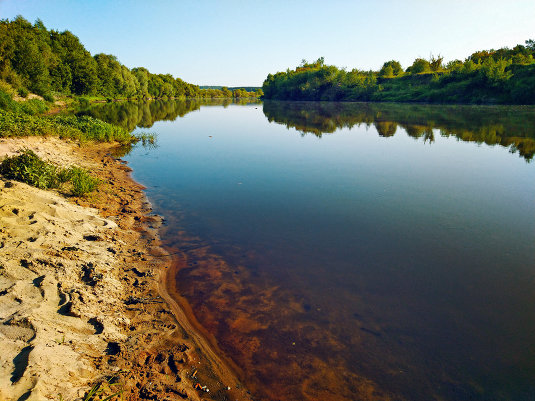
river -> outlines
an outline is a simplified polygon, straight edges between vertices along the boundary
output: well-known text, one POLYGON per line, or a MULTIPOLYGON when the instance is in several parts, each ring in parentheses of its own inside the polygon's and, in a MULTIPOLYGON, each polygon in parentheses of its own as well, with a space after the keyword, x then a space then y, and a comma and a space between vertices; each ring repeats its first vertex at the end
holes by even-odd
POLYGON ((147 128, 158 135, 157 148, 135 147, 126 157, 135 179, 143 184, 156 212, 167 219, 162 235, 167 246, 180 250, 188 264, 176 272, 176 287, 189 302, 199 322, 216 338, 220 349, 240 367, 245 383, 260 400, 535 400, 535 165, 530 162, 535 152, 535 107, 443 106, 349 103, 279 102, 166 102, 104 105, 90 113, 132 129, 147 128))

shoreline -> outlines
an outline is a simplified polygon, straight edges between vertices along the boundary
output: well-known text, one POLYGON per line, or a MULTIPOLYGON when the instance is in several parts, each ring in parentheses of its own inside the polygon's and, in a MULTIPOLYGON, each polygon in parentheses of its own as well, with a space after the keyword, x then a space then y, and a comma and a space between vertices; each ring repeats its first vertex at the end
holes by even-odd
POLYGON ((112 155, 118 146, 107 144, 83 146, 53 138, 32 137, 0 139, 0 159, 23 147, 34 150, 41 158, 65 165, 74 164, 87 168, 102 181, 97 191, 86 198, 65 198, 56 193, 37 189, 18 182, 0 181, 0 207, 3 223, 0 240, 6 264, 0 266, 0 348, 5 355, 0 358, 0 399, 11 400, 26 399, 30 400, 55 399, 80 399, 93 386, 113 378, 117 386, 100 385, 107 395, 121 389, 123 399, 251 400, 251 396, 239 381, 236 367, 222 356, 213 339, 207 337, 183 302, 175 300, 172 293, 173 271, 180 258, 162 249, 159 234, 162 218, 154 215, 141 185, 132 179, 126 163, 112 155), (28 230, 40 228, 32 238, 27 238, 28 230), (33 214, 42 216, 33 224, 33 214), (14 260, 26 254, 25 262, 14 260))

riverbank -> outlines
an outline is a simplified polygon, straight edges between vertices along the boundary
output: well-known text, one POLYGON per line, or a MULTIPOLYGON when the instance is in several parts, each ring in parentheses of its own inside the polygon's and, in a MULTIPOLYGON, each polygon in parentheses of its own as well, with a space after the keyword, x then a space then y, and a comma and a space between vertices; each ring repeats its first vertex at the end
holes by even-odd
POLYGON ((160 246, 158 231, 163 219, 151 214, 151 208, 144 195, 142 186, 130 179, 130 168, 113 156, 116 146, 108 144, 83 146, 53 138, 32 137, 0 139, 0 159, 22 148, 32 149, 42 158, 65 166, 73 164, 86 168, 101 179, 99 189, 88 197, 67 199, 59 193, 40 190, 19 182, 0 180, 1 251, 0 278, 0 400, 80 399, 95 385, 109 395, 120 390, 124 400, 159 399, 183 399, 243 400, 250 399, 233 372, 193 327, 167 293, 167 278, 173 278, 172 272, 166 272, 175 262, 160 246))

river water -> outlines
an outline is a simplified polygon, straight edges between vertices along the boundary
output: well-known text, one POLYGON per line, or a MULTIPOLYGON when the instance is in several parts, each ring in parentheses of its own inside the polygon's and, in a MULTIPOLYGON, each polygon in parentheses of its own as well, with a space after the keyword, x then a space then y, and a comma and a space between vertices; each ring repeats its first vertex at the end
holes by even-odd
POLYGON ((347 103, 270 102, 244 104, 179 102, 125 105, 97 109, 94 114, 130 128, 147 127, 158 134, 158 148, 135 148, 126 156, 135 179, 145 185, 156 212, 167 219, 163 237, 168 246, 182 250, 188 265, 176 272, 176 288, 186 297, 200 323, 217 339, 220 349, 241 368, 244 381, 260 400, 535 400, 535 165, 529 162, 535 151, 535 108, 525 107, 429 106, 347 103))

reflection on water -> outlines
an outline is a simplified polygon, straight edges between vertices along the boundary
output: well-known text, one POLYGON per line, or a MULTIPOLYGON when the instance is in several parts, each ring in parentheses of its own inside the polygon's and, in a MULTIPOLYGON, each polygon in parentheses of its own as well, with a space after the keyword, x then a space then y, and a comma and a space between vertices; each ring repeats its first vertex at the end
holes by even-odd
POLYGON ((130 102, 122 102, 95 104, 89 108, 79 111, 77 115, 88 115, 122 127, 132 132, 136 127, 143 128, 151 128, 156 121, 172 121, 193 111, 199 110, 201 106, 220 106, 227 107, 232 104, 246 105, 249 104, 260 104, 260 101, 248 99, 218 99, 214 100, 198 99, 190 99, 185 101, 175 100, 161 100, 130 102))
POLYGON ((440 135, 447 137, 452 136, 464 141, 493 145, 498 144, 510 148, 512 152, 517 152, 527 160, 531 160, 535 152, 535 113, 532 106, 450 106, 414 105, 387 103, 346 103, 324 102, 288 102, 266 101, 264 105, 264 112, 269 121, 295 128, 303 134, 311 133, 319 137, 326 133, 332 133, 341 128, 350 128, 364 124, 369 126, 373 125, 380 136, 389 137, 396 134, 398 127, 402 128, 409 136, 427 141, 434 142, 434 129, 440 129, 440 135))
POLYGON ((241 367, 244 380, 261 400, 535 400, 535 203, 535 166, 511 155, 503 147, 477 146, 467 142, 498 144, 516 149, 528 161, 532 155, 535 108, 511 108, 270 102, 263 105, 202 107, 185 118, 154 124, 160 147, 149 152, 135 148, 128 157, 136 179, 145 184, 154 208, 169 221, 163 237, 170 247, 181 249, 185 262, 176 273, 176 289, 188 299, 199 322, 216 337, 222 350, 241 367))

